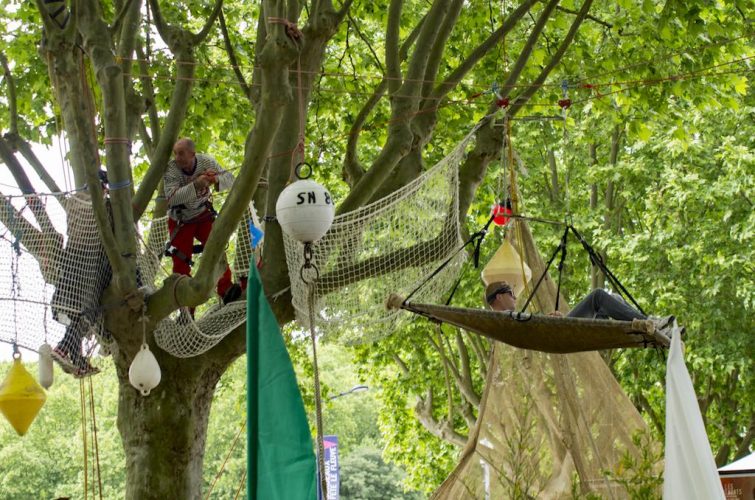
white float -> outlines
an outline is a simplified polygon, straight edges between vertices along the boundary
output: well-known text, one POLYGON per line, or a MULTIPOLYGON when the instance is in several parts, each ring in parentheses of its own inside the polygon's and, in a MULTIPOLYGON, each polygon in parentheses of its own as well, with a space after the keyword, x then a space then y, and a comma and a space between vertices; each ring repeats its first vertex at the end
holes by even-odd
POLYGON ((327 189, 314 181, 306 179, 296 181, 285 188, 278 198, 276 205, 276 215, 279 223, 286 234, 303 243, 311 243, 320 239, 327 233, 333 221, 335 214, 335 207, 331 196, 327 189))
POLYGON ((161 379, 161 371, 156 359, 146 343, 144 343, 132 362, 129 369, 129 380, 132 386, 139 390, 142 396, 147 396, 153 388, 157 386, 161 379))
POLYGON ((49 389, 53 383, 54 378, 53 371, 53 366, 52 349, 50 345, 44 342, 38 349, 38 353, 39 357, 38 362, 38 374, 39 384, 45 389, 49 389))

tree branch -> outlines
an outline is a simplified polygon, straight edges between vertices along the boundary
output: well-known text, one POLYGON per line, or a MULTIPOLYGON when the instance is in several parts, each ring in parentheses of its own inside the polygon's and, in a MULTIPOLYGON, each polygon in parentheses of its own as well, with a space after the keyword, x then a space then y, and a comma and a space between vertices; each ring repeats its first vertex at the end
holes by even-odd
MULTIPOLYGON (((114 284, 121 293, 130 293, 136 289, 136 237, 132 215, 131 176, 123 72, 113 55, 109 42, 108 27, 98 13, 99 9, 93 0, 82 0, 79 21, 85 49, 89 55, 102 95, 104 111, 102 115, 105 133, 105 149, 110 183, 121 188, 110 190, 113 219, 111 226, 97 174, 97 165, 89 165, 86 170, 93 207, 104 246, 112 267, 114 284)), ((91 89, 85 87, 90 94, 91 89)))
POLYGON ((639 403, 640 408, 646 412, 657 431, 662 435, 664 435, 665 429, 665 424, 661 420, 656 412, 650 403, 644 395, 640 391, 636 397, 639 403))
POLYGON ((194 280, 201 291, 209 293, 222 271, 218 264, 225 253, 225 247, 231 235, 237 228, 238 222, 246 211, 264 170, 275 138, 283 117, 282 110, 290 99, 290 93, 285 90, 289 88, 289 66, 298 54, 297 49, 281 27, 277 34, 271 35, 279 37, 277 43, 266 43, 260 58, 262 74, 260 106, 254 126, 247 137, 245 148, 245 155, 240 173, 213 226, 212 232, 205 246, 203 257, 194 280))
POLYGON ((742 438, 735 452, 733 459, 737 460, 745 456, 750 450, 750 446, 755 438, 755 415, 752 415, 750 419, 749 425, 746 434, 742 438))
POLYGON ((462 392, 465 396, 474 406, 479 407, 480 401, 480 395, 474 391, 473 378, 471 369, 469 353, 467 347, 459 330, 455 329, 455 338, 461 361, 461 368, 460 372, 462 383, 461 387, 463 387, 462 392), (471 400, 469 396, 473 396, 471 400))
POLYGON ((460 379, 458 370, 454 364, 450 362, 449 357, 444 346, 442 331, 439 328, 437 342, 430 332, 425 332, 432 347, 435 349, 446 369, 452 372, 455 380, 459 380, 460 379))
POLYGON ((424 68, 423 79, 420 92, 423 97, 428 95, 432 90, 444 52, 447 41, 458 19, 459 14, 464 3, 464 0, 452 0, 442 22, 435 30, 436 36, 428 55, 425 70, 424 68))
POLYGON ((423 81, 433 46, 438 37, 438 26, 442 25, 447 12, 447 0, 437 0, 431 6, 422 25, 413 53, 407 68, 406 77, 401 86, 400 90, 402 97, 397 103, 396 109, 402 114, 415 113, 419 106, 419 99, 423 86, 423 81))
MULTIPOLYGON (((357 149, 359 139, 364 122, 383 96, 388 86, 389 80, 385 75, 378 86, 360 111, 351 127, 348 138, 346 152, 344 162, 344 168, 346 175, 346 179, 351 187, 358 183, 364 173, 358 158, 357 149)), ((423 17, 404 42, 399 50, 399 55, 400 61, 405 60, 409 49, 416 39, 419 33, 426 17, 423 17)))
POLYGON ((16 96, 15 82, 9 67, 7 59, 4 52, 0 51, 0 64, 2 64, 5 81, 7 89, 7 97, 9 112, 9 134, 18 134, 18 118, 16 96))
POLYGON ((403 7, 403 0, 391 0, 388 11, 388 20, 386 32, 385 52, 386 62, 386 77, 388 81, 388 90, 390 94, 396 93, 401 86, 401 62, 399 50, 399 40, 401 12, 403 7))
MULTIPOLYGON (((357 21, 349 13, 348 15, 349 23, 354 29, 360 39, 364 42, 372 56, 381 73, 385 73, 385 69, 379 57, 373 47, 368 37, 365 36, 359 28, 357 21)), ((411 33, 419 33, 416 29, 411 33)))
POLYGON ((146 208, 162 178, 180 129, 184 121, 191 93, 195 68, 195 59, 190 50, 183 50, 176 54, 176 83, 171 98, 170 108, 153 154, 150 160, 150 165, 133 199, 133 213, 134 219, 139 219, 146 208))
MULTIPOLYGON (((56 274, 53 270, 57 264, 54 257, 60 250, 63 244, 63 237, 58 234, 53 225, 43 203, 37 196, 33 196, 35 191, 21 164, 8 146, 5 138, 0 137, 0 159, 4 161, 23 193, 27 195, 26 200, 27 205, 39 225, 39 231, 24 220, 8 201, 4 199, 3 214, 10 214, 9 223, 18 223, 20 218, 26 224, 22 224, 22 232, 26 235, 34 235, 34 237, 28 236, 21 239, 24 244, 35 256, 40 257, 39 266, 45 276, 52 276, 56 274)), ((5 223, 6 227, 12 227, 5 223)))
POLYGON ((480 365, 483 378, 487 374, 488 366, 488 362, 490 355, 489 349, 482 344, 487 341, 481 336, 475 335, 465 331, 466 336, 472 345, 474 351, 480 365))
POLYGON ((162 15, 158 0, 148 0, 150 6, 152 11, 152 20, 156 27, 160 35, 166 43, 170 44, 169 40, 170 40, 172 29, 165 21, 162 15))
MULTIPOLYGON (((503 143, 499 133, 493 128, 494 122, 493 115, 498 109, 494 100, 488 108, 488 114, 481 119, 482 124, 478 132, 474 149, 467 157, 460 169, 459 213, 462 219, 465 217, 477 188, 482 181, 488 164, 500 153, 503 143)), ((508 87, 504 85, 503 92, 508 93, 510 85, 517 81, 521 69, 516 73, 512 70, 507 83, 508 87)), ((532 93, 528 95, 523 95, 522 105, 531 97, 537 87, 531 87, 532 93)), ((543 81, 552 68, 542 71, 540 77, 543 81)), ((565 40, 561 48, 565 49, 568 44, 565 40)), ((523 15, 527 9, 517 12, 523 15)), ((588 8, 592 0, 587 0, 588 8)), ((509 114, 513 116, 510 107, 509 114)), ((550 63, 555 65, 554 59, 550 63)), ((519 64, 524 63, 528 57, 519 64)))
POLYGON ((221 11, 218 18, 221 31, 223 37, 224 45, 230 63, 239 84, 244 94, 253 106, 254 102, 251 90, 244 77, 240 69, 239 65, 227 28, 224 15, 221 9, 221 11))
POLYGON ((404 376, 408 376, 410 373, 408 366, 397 354, 393 354, 392 357, 394 361, 399 367, 404 376))
POLYGON ((457 68, 445 78, 443 82, 437 86, 423 107, 437 106, 439 100, 446 96, 481 59, 505 36, 509 33, 538 0, 526 0, 519 5, 506 19, 499 29, 492 34, 469 54, 457 68))
POLYGON ((341 8, 336 12, 336 15, 339 20, 342 20, 349 12, 350 8, 353 3, 354 0, 345 0, 342 4, 341 8))
POLYGON ((517 82, 533 51, 544 28, 546 23, 559 1, 560 0, 550 0, 546 5, 535 23, 529 36, 511 70, 501 90, 503 97, 510 95, 512 88, 517 82))
POLYGON ((446 403, 448 411, 447 412, 447 420, 453 422, 454 420, 453 413, 454 415, 453 388, 451 382, 450 372, 453 365, 452 364, 442 349, 442 340, 441 343, 441 358, 443 366, 444 377, 444 381, 446 389, 446 403))
POLYGON ((149 60, 150 54, 145 53, 141 43, 137 40, 136 51, 139 59, 140 77, 148 115, 149 119, 151 136, 149 142, 149 156, 151 157, 154 151, 154 144, 159 143, 161 133, 154 89, 149 71, 149 60))
POLYGON ((23 168, 16 158, 4 137, 0 137, 0 159, 5 163, 15 180, 19 188, 23 194, 34 194, 35 190, 30 181, 23 168))
POLYGON ((447 420, 437 421, 432 413, 432 393, 429 389, 426 398, 427 399, 417 398, 417 403, 415 407, 415 412, 420 423, 432 434, 450 443, 460 447, 464 447, 467 441, 467 436, 457 432, 447 420))
POLYGON ((47 2, 44 0, 35 0, 38 9, 40 13, 45 31, 51 38, 57 35, 61 35, 65 37, 73 37, 76 31, 76 16, 71 6, 71 10, 68 9, 64 0, 54 0, 47 2))
POLYGON ((578 15, 573 22, 567 34, 559 46, 556 52, 551 58, 548 64, 524 92, 517 97, 509 108, 509 115, 514 116, 539 88, 545 81, 550 73, 560 61, 569 46, 573 40, 578 30, 585 18, 591 7, 593 0, 585 0, 580 10, 578 15))
POLYGON ((29 143, 17 136, 13 136, 8 133, 5 137, 11 147, 19 151, 42 181, 50 192, 57 193, 62 191, 45 167, 37 157, 33 151, 29 143))
POLYGON ((119 11, 114 19, 110 29, 111 33, 115 34, 119 33, 121 29, 121 25, 129 11, 132 4, 135 0, 126 0, 119 11))
POLYGON ((392 109, 387 140, 378 156, 369 169, 352 189, 337 210, 338 214, 346 213, 368 202, 389 177, 399 163, 412 149, 414 137, 410 124, 419 107, 422 80, 427 64, 427 56, 436 38, 435 27, 443 20, 446 5, 444 1, 435 2, 431 7, 421 28, 412 57, 409 62, 406 80, 399 86, 398 82, 401 77, 398 56, 398 29, 401 1, 396 0, 390 5, 389 16, 389 28, 386 41, 386 58, 392 109))
MULTIPOLYGON (((614 25, 600 19, 595 16, 591 15, 587 15, 586 18, 595 22, 607 28, 611 29, 614 25)), ((571 14, 575 15, 579 15, 579 12, 571 9, 566 8, 562 6, 557 6, 556 8, 561 11, 571 14)))
POLYGON ((201 31, 192 37, 192 41, 194 45, 198 45, 203 42, 208 35, 215 21, 220 14, 222 10, 223 0, 216 0, 216 3, 213 9, 204 26, 201 31))
MULTIPOLYGON (((46 282, 53 283, 57 282, 58 266, 57 258, 61 253, 63 238, 52 226, 46 227, 44 221, 50 222, 45 213, 45 219, 37 219, 40 224, 41 230, 37 230, 37 228, 24 218, 22 214, 13 207, 8 198, 0 194, 0 222, 8 228, 20 242, 39 263, 41 272, 46 282)), ((35 197, 34 201, 39 202, 35 197)))

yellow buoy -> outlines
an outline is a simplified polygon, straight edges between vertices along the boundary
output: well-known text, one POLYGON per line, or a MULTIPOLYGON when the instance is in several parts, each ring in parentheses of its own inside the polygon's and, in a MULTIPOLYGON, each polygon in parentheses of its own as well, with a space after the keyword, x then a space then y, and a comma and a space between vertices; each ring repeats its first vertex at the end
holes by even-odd
POLYGON ((46 400, 46 394, 42 388, 21 363, 20 354, 15 353, 13 365, 0 386, 0 410, 21 437, 25 434, 46 400))
POLYGON ((531 278, 531 269, 522 260, 508 239, 505 239, 503 243, 490 260, 481 273, 481 277, 486 286, 491 283, 505 281, 513 288, 515 295, 519 296, 524 289, 526 284, 531 278))

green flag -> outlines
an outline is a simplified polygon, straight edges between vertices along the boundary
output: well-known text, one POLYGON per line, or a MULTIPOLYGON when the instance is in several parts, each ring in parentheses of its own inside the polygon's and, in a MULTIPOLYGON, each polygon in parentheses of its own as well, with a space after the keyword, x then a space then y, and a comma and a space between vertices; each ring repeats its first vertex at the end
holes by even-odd
POLYGON ((315 499, 317 495, 316 463, 312 439, 303 403, 291 361, 275 317, 264 294, 256 268, 252 264, 247 289, 247 444, 247 498, 257 500, 268 500, 315 499))

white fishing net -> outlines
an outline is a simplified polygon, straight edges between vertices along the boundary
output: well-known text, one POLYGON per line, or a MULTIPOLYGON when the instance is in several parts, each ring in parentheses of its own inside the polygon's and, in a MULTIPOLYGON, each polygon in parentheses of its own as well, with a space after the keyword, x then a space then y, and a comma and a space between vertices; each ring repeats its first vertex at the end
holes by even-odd
POLYGON ((0 301, 7 303, 5 310, 12 309, 13 315, 0 315, 0 339, 35 351, 44 343, 48 343, 75 365, 80 366, 96 347, 97 343, 109 345, 110 337, 104 329, 99 301, 103 291, 110 281, 111 270, 102 247, 89 196, 86 192, 81 191, 69 196, 55 196, 3 198, 0 216, 5 223, 0 226, 0 301))
MULTIPOLYGON (((196 356, 205 352, 213 347, 231 331, 244 323, 246 319, 246 303, 242 300, 223 305, 214 299, 207 307, 198 309, 193 318, 188 308, 182 307, 168 318, 159 323, 154 332, 157 345, 174 356, 183 358, 196 356)), ((145 269, 154 270, 155 274, 149 281, 153 281, 157 276, 168 276, 171 266, 170 259, 161 260, 161 255, 170 236, 168 231, 167 216, 154 220, 150 226, 149 234, 143 246, 146 250, 141 255, 140 264, 145 269)), ((248 237, 237 236, 247 230, 246 222, 239 225, 243 230, 238 231, 232 242, 237 247, 234 274, 238 277, 247 275, 251 251, 248 237)), ((192 258, 198 262, 201 256, 192 258)))
MULTIPOLYGON (((299 322, 306 326, 309 322, 309 282, 314 281, 314 309, 317 314, 317 327, 347 343, 371 342, 390 334, 396 326, 395 321, 404 316, 385 307, 385 299, 392 293, 408 295, 461 246, 458 207, 458 169, 476 129, 467 136, 443 159, 412 182, 378 201, 359 209, 336 217, 328 233, 312 246, 311 264, 318 270, 302 269, 305 264, 303 244, 288 236, 284 237, 293 301, 299 322)), ((441 296, 449 291, 466 256, 465 252, 458 252, 449 264, 432 278, 432 286, 424 286, 413 297, 414 301, 431 303, 441 300, 441 296)))
MULTIPOLYGON (((111 338, 103 325, 103 307, 100 300, 111 279, 111 269, 102 245, 89 194, 84 190, 72 194, 4 198, 0 212, 0 220, 5 221, 0 227, 0 300, 6 303, 13 314, 0 315, 0 340, 32 350, 47 342, 56 350, 56 354, 78 367, 86 366, 86 360, 100 345, 109 346, 111 338)), ((215 300, 197 310, 194 319, 185 307, 159 323, 154 333, 157 345, 177 357, 195 357, 213 347, 226 335, 245 321, 245 304, 243 300, 224 305, 215 300)), ((139 232, 141 245, 138 257, 138 284, 149 292, 156 287, 156 283, 171 274, 171 261, 162 256, 168 239, 167 218, 159 218, 139 232)), ((245 221, 239 226, 245 228, 232 242, 235 257, 234 270, 237 277, 247 275, 251 253, 245 221)))

